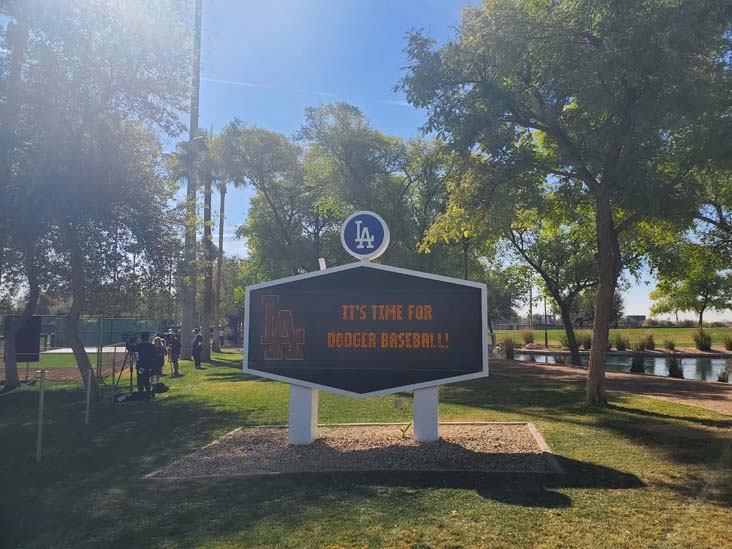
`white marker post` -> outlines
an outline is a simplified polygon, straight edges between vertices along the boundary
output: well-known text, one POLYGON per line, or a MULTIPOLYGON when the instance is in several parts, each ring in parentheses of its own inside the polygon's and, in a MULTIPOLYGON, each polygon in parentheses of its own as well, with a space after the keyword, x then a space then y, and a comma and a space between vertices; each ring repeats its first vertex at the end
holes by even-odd
POLYGON ((413 409, 414 431, 414 439, 419 442, 424 442, 437 441, 439 438, 439 415, 438 411, 439 397, 439 387, 435 386, 422 389, 415 389, 413 392, 413 409))
POLYGON ((91 389, 92 377, 93 371, 91 367, 87 372, 86 395, 86 402, 84 424, 88 426, 90 413, 91 389))
POLYGON ((46 370, 39 370, 40 377, 39 398, 37 421, 36 457, 36 462, 40 462, 42 457, 43 420, 44 401, 45 393, 45 384, 46 370))

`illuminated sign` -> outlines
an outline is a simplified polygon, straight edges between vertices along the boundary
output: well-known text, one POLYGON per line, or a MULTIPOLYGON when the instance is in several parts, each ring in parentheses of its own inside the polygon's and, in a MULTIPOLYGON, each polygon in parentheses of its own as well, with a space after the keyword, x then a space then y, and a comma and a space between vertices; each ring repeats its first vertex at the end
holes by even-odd
POLYGON ((327 389, 341 394, 363 397, 396 392, 481 377, 488 374, 485 285, 466 281, 364 262, 342 266, 247 287, 244 372, 307 387, 327 389))

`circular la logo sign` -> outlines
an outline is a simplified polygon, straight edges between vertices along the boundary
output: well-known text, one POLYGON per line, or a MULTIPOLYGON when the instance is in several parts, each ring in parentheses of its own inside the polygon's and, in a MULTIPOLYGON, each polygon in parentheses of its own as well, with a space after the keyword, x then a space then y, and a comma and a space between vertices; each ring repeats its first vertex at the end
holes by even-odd
POLYGON ((344 248, 349 254, 358 259, 365 260, 375 259, 383 254, 387 249, 390 239, 389 229, 384 220, 377 214, 367 211, 359 211, 354 213, 346 219, 341 228, 341 241, 344 248))

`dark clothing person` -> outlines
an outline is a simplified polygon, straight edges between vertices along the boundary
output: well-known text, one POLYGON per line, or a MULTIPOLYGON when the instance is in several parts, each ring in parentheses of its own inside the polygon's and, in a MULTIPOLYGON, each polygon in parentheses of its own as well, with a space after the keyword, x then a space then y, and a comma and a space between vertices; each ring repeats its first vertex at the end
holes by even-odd
POLYGON ((165 357, 166 353, 166 350, 164 346, 159 346, 161 347, 156 346, 156 352, 157 354, 155 358, 155 366, 153 370, 153 374, 157 376, 162 375, 164 364, 165 357))
POLYGON ((201 333, 197 333, 194 339, 192 347, 192 354, 194 359, 195 369, 201 369, 201 355, 203 342, 201 333))
POLYGON ((176 336, 172 336, 170 340, 169 347, 169 359, 173 365, 174 371, 174 376, 179 376, 179 367, 178 362, 180 355, 181 349, 181 345, 179 340, 176 336))
POLYGON ((137 384, 138 392, 143 393, 149 396, 152 392, 150 382, 150 373, 138 369, 137 374, 137 384))
POLYGON ((128 345, 128 350, 137 354, 137 384, 139 392, 151 393, 149 378, 153 374, 158 358, 158 350, 156 346, 147 340, 144 340, 134 345, 128 345))

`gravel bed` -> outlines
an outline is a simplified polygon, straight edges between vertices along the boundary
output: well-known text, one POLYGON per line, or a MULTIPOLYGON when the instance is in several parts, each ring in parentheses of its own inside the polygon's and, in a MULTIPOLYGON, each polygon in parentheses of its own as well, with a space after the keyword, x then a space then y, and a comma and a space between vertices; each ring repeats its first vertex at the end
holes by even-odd
POLYGON ((403 435, 406 424, 351 424, 319 427, 317 440, 312 445, 296 446, 287 444, 287 427, 260 427, 237 429, 189 455, 150 474, 145 478, 168 479, 311 472, 399 470, 397 471, 443 471, 558 472, 556 462, 538 433, 530 423, 442 423, 440 427, 440 441, 420 443, 413 440, 411 428, 403 435))

